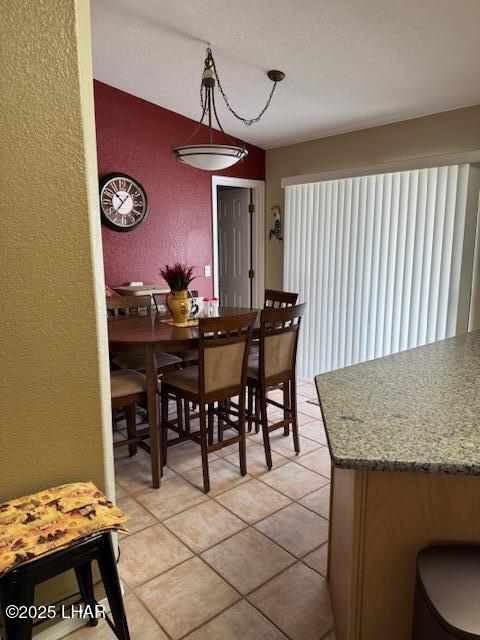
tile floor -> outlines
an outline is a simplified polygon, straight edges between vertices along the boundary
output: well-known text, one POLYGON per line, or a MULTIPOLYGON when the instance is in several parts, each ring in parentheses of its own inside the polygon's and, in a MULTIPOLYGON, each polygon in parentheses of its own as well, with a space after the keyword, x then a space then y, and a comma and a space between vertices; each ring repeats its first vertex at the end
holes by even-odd
MULTIPOLYGON (((202 474, 199 446, 188 441, 169 449, 167 468, 159 490, 150 489, 149 457, 142 450, 131 460, 126 448, 116 449, 117 504, 130 516, 129 528, 132 534, 120 540, 120 575, 125 588, 125 602, 132 640, 282 640, 334 640, 333 622, 326 580, 330 462, 319 408, 306 400, 316 395, 313 383, 299 380, 298 393, 301 453, 295 456, 291 436, 285 439, 282 429, 272 435, 273 469, 267 473, 260 435, 248 436, 248 476, 240 477, 237 444, 210 455, 211 492, 207 497, 202 490, 202 474)), ((107 640, 114 637, 104 621, 95 628, 82 628, 69 635, 69 640, 107 640)), ((272 419, 280 414, 274 408, 272 419)))

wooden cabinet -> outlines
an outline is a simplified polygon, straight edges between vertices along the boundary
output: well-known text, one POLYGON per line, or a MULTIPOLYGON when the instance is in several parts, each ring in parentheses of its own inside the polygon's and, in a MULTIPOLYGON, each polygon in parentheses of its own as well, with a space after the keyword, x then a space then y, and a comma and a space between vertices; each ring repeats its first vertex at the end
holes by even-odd
POLYGON ((480 478, 475 476, 360 470, 349 470, 334 468, 330 540, 330 584, 337 640, 411 640, 417 552, 424 547, 450 543, 480 543, 480 478))

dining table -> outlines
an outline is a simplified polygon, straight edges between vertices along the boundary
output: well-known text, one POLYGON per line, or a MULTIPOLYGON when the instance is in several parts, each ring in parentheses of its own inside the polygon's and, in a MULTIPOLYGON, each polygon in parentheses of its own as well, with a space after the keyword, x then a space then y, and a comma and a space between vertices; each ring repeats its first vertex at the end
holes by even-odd
MULTIPOLYGON (((159 488, 162 473, 161 462, 161 452, 160 423, 158 395, 158 377, 156 353, 163 352, 176 354, 198 348, 199 340, 199 333, 198 326, 175 326, 164 322, 170 319, 169 313, 151 310, 143 314, 108 317, 108 338, 110 350, 116 353, 122 352, 145 353, 145 368, 147 395, 147 408, 150 433, 150 448, 153 488, 159 488)), ((257 318, 255 326, 258 332, 259 310, 247 308, 233 307, 219 307, 216 316, 225 318, 257 311, 257 318)))

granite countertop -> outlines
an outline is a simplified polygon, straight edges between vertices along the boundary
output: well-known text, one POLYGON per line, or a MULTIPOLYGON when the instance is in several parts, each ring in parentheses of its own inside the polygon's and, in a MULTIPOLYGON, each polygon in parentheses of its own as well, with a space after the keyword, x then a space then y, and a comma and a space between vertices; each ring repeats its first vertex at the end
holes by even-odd
POLYGON ((463 335, 317 376, 316 383, 328 438, 331 457, 335 465, 342 468, 431 473, 480 475, 480 331, 463 335))

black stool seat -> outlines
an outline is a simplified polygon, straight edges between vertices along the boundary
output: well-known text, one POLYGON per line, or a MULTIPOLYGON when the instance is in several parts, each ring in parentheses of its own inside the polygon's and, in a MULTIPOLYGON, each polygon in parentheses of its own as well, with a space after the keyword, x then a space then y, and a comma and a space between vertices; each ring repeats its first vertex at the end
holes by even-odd
MULTIPOLYGON (((97 560, 110 607, 113 623, 107 618, 107 621, 118 640, 130 640, 113 547, 110 533, 103 533, 94 537, 81 539, 67 548, 39 557, 8 572, 0 578, 0 597, 3 628, 2 633, 3 640, 31 640, 32 636, 33 620, 29 618, 9 618, 6 614, 7 606, 12 605, 29 607, 34 605, 34 594, 36 585, 70 569, 75 570, 81 596, 84 603, 94 610, 97 603, 95 599, 91 564, 93 560, 97 560)), ((95 625, 98 621, 92 617, 90 624, 95 625)))
POLYGON ((447 640, 452 639, 473 640, 480 639, 480 546, 441 546, 424 549, 417 556, 417 582, 413 631, 412 640, 447 640))

